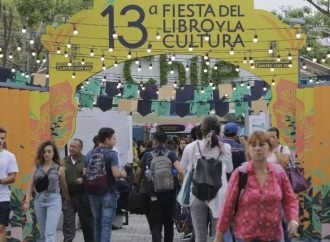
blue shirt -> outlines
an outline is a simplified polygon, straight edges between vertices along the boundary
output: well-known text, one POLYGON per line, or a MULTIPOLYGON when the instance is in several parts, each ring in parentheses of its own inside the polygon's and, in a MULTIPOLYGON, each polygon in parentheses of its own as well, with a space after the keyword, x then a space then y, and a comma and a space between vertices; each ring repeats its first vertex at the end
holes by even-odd
POLYGON ((86 156, 85 163, 85 167, 87 167, 88 163, 88 162, 91 158, 92 154, 99 151, 100 150, 102 150, 104 154, 105 163, 107 172, 109 176, 109 189, 116 188, 116 182, 115 178, 112 173, 111 167, 117 166, 118 167, 119 167, 118 154, 117 152, 109 148, 103 147, 96 147, 96 148, 88 152, 88 153, 86 156))
POLYGON ((232 160, 234 168, 235 169, 240 166, 242 166, 240 165, 246 161, 245 153, 245 149, 244 146, 232 138, 224 137, 222 140, 222 142, 230 145, 231 147, 232 156, 232 160))
POLYGON ((165 153, 166 151, 170 152, 168 153, 168 157, 172 162, 172 164, 177 161, 178 161, 178 159, 177 155, 173 151, 166 149, 165 145, 158 145, 153 151, 147 152, 145 153, 141 159, 140 164, 140 168, 145 171, 146 170, 146 166, 151 167, 151 162, 153 158, 152 154, 150 153, 152 152, 157 153, 155 154, 161 155, 165 153))

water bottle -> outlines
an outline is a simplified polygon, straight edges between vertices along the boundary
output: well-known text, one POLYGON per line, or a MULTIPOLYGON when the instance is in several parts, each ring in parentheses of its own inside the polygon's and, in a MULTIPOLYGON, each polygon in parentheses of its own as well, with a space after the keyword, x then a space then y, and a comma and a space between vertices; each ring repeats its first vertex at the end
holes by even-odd
POLYGON ((152 176, 151 171, 149 168, 149 166, 146 166, 146 168, 145 175, 148 181, 151 181, 152 180, 152 176))

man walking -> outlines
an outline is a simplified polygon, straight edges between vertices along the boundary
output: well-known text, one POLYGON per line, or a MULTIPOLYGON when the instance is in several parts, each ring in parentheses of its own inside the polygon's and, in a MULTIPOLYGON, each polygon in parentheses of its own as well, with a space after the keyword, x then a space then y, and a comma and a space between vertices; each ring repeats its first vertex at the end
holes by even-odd
POLYGON ((72 242, 75 236, 75 221, 76 213, 78 213, 79 218, 82 229, 85 242, 94 242, 93 223, 93 219, 88 198, 84 191, 83 180, 83 173, 85 157, 81 152, 83 148, 83 141, 79 139, 75 139, 70 142, 69 149, 70 155, 64 158, 65 172, 66 181, 68 188, 71 203, 69 207, 63 208, 64 221, 63 224, 63 230, 64 242, 72 242))
POLYGON ((16 173, 18 172, 18 168, 16 160, 15 155, 8 151, 4 149, 4 147, 6 136, 6 130, 0 127, 0 242, 6 242, 6 228, 9 222, 10 206, 10 199, 11 193, 9 188, 9 184, 15 183, 16 173))

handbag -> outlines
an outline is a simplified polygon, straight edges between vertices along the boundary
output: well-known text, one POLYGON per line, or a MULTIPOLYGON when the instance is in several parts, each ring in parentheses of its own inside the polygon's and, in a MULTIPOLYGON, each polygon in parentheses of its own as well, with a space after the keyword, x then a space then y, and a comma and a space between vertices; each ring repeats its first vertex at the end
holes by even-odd
POLYGON ((188 170, 184 178, 184 180, 181 188, 177 196, 177 202, 182 206, 188 207, 190 204, 190 196, 192 180, 193 175, 192 170, 193 169, 188 169, 188 170))
POLYGON ((143 215, 148 213, 149 211, 149 207, 150 199, 148 195, 140 193, 137 188, 134 188, 131 193, 128 199, 127 204, 127 209, 130 213, 135 214, 143 215))
POLYGON ((290 164, 289 167, 286 168, 286 172, 291 184, 293 191, 296 193, 302 192, 308 189, 310 185, 309 181, 304 177, 299 167, 298 168, 292 160, 293 159, 295 159, 293 155, 292 155, 290 160, 290 164))
POLYGON ((49 181, 48 174, 45 174, 44 176, 39 179, 35 182, 35 190, 39 193, 40 193, 48 189, 49 181))

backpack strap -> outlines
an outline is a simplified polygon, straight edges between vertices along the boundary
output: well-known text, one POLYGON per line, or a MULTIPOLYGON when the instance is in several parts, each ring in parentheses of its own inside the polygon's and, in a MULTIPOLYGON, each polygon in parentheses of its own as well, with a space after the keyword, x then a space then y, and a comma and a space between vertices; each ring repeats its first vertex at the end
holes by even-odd
POLYGON ((242 165, 245 167, 242 167, 238 168, 239 172, 238 183, 238 194, 236 200, 235 208, 234 212, 234 216, 235 216, 238 210, 239 204, 239 200, 242 190, 245 189, 248 179, 248 175, 246 169, 246 165, 242 165), (245 172, 244 170, 245 168, 245 172))
POLYGON ((203 157, 204 157, 202 154, 199 142, 197 140, 197 144, 199 152, 202 158, 203 157))

